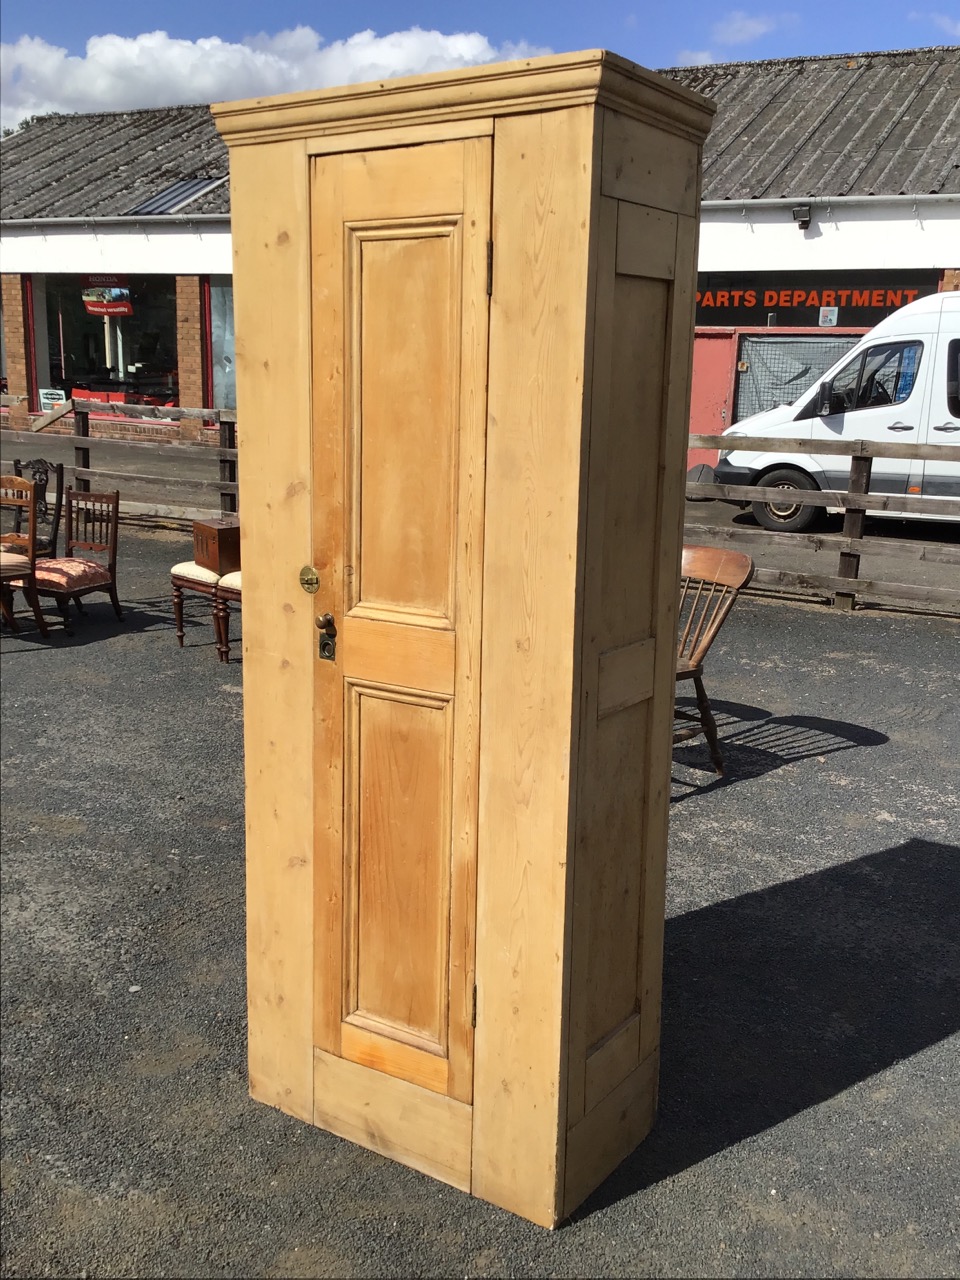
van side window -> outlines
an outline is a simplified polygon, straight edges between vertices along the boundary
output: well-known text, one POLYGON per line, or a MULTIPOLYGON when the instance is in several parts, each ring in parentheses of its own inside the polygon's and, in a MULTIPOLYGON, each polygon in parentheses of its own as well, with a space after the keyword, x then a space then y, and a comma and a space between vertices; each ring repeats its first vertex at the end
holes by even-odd
POLYGON ((900 404, 908 399, 915 384, 922 354, 922 343, 917 341, 898 343, 887 343, 868 348, 837 373, 832 381, 833 391, 838 403, 837 412, 849 412, 872 407, 900 404))
POLYGON ((953 339, 948 343, 947 362, 947 404, 950 414, 954 417, 960 419, 960 339, 953 339))

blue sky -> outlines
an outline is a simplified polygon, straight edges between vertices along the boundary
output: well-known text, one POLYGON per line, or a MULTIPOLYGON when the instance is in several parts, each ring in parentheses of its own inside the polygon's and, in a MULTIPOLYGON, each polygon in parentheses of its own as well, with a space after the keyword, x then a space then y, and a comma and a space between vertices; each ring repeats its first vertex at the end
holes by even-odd
POLYGON ((852 53, 960 43, 959 0, 906 0, 783 0, 761 5, 684 0, 655 4, 642 0, 497 0, 462 2, 352 0, 349 4, 301 3, 297 0, 189 0, 126 6, 84 6, 59 0, 4 0, 0 22, 3 126, 9 128, 25 117, 50 111, 105 110, 217 100, 440 69, 538 53, 604 47, 650 67, 834 53, 852 53))

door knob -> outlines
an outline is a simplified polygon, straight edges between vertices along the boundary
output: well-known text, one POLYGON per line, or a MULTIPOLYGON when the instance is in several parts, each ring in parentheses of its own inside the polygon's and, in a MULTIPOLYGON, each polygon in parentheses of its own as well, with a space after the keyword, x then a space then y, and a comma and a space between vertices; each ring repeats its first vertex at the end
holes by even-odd
POLYGON ((315 624, 320 633, 318 648, 318 656, 322 659, 328 661, 336 661, 336 654, 337 632, 333 615, 328 612, 318 616, 315 620, 315 624))

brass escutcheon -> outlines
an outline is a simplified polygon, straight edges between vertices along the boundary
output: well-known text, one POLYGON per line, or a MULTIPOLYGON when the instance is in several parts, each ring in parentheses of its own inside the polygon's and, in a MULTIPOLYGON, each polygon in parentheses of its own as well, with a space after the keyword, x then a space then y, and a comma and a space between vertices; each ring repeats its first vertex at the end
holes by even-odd
POLYGON ((313 566, 306 565, 301 568, 299 575, 299 581, 301 586, 304 591, 310 594, 314 594, 318 591, 320 583, 317 571, 313 566))

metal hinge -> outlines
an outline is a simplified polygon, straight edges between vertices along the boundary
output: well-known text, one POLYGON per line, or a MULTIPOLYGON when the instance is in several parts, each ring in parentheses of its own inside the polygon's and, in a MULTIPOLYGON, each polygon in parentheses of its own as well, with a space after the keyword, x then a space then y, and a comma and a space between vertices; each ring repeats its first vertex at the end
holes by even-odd
POLYGON ((472 1005, 471 1026, 476 1029, 477 1021, 477 986, 474 984, 472 995, 472 1005))
POLYGON ((492 297, 493 279, 493 241, 489 240, 487 246, 487 295, 492 297))

